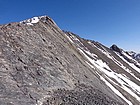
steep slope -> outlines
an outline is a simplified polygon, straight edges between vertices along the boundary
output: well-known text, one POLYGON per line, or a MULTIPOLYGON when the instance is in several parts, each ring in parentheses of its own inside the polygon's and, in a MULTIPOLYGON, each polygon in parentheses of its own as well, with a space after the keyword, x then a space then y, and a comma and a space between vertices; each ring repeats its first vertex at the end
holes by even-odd
POLYGON ((12 23, 0 26, 0 92, 0 105, 63 105, 105 105, 139 105, 140 91, 140 77, 139 68, 135 66, 130 66, 128 62, 123 59, 119 53, 112 50, 104 46, 99 43, 83 39, 70 32, 63 32, 56 24, 52 19, 47 16, 43 16, 39 17, 35 17, 18 23, 12 23))
POLYGON ((88 64, 87 65, 91 66, 99 77, 100 77, 100 79, 104 81, 106 85, 108 85, 112 91, 124 100, 130 105, 134 104, 135 105, 139 105, 140 103, 140 70, 139 65, 140 65, 136 60, 129 56, 126 52, 119 48, 115 45, 112 45, 112 47, 110 49, 97 42, 88 40, 82 39, 76 35, 72 33, 68 32, 66 32, 70 39, 72 43, 76 45, 78 50, 85 56, 86 60, 84 61, 88 64))

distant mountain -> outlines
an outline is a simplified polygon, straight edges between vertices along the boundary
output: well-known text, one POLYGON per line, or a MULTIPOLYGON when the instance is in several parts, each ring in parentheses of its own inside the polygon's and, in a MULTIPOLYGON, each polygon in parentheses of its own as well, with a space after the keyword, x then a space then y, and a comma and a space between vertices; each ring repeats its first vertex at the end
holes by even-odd
POLYGON ((111 49, 116 52, 120 55, 127 61, 128 61, 128 62, 133 64, 139 68, 140 68, 140 54, 138 54, 132 51, 128 52, 130 51, 124 51, 124 50, 120 48, 115 45, 112 45, 110 49, 111 49))
POLYGON ((139 53, 135 53, 132 55, 133 59, 137 60, 140 64, 140 54, 139 53))
POLYGON ((0 25, 0 79, 0 105, 140 105, 140 54, 136 54, 135 52, 131 52, 125 51, 117 46, 118 45, 113 45, 109 48, 96 41, 88 40, 80 37, 72 32, 62 31, 57 25, 50 17, 46 16, 39 16, 41 17, 36 17, 19 22, 11 23, 3 25, 0 25))

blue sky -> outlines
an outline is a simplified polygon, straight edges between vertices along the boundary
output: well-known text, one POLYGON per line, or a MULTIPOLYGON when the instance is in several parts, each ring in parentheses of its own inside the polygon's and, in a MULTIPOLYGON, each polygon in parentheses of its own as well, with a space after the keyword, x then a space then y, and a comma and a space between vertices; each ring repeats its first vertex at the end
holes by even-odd
POLYGON ((48 15, 53 18, 60 28, 65 30, 74 32, 75 33, 84 38, 85 38, 97 41, 109 47, 113 44, 117 44, 120 47, 126 50, 133 50, 137 52, 140 52, 140 0, 1 0, 0 3, 1 4, 0 9, 0 24, 5 24, 5 23, 21 21, 22 20, 36 16, 44 15, 48 15))

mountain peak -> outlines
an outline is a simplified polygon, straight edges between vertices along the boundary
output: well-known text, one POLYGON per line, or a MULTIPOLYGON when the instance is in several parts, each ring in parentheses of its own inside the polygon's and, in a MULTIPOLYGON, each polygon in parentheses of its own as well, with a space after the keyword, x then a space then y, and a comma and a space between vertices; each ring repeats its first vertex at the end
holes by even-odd
POLYGON ((117 45, 114 44, 109 48, 117 52, 121 53, 122 52, 122 48, 121 50, 117 45))
POLYGON ((24 20, 19 23, 21 23, 29 25, 32 25, 38 23, 39 21, 46 22, 48 21, 51 22, 51 23, 56 25, 56 23, 48 16, 44 15, 44 16, 33 17, 29 19, 24 20))

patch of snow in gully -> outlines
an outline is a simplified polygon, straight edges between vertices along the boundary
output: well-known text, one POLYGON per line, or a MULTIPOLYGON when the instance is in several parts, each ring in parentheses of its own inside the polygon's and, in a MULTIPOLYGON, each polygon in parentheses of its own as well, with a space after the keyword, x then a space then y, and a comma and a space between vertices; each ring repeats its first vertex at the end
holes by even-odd
POLYGON ((119 91, 115 88, 107 81, 101 76, 100 75, 100 79, 104 81, 106 85, 110 87, 111 89, 112 90, 119 96, 126 102, 130 105, 133 105, 130 101, 125 98, 119 91))
POLYGON ((128 64, 135 70, 140 73, 140 69, 137 67, 132 63, 130 63, 127 61, 121 56, 117 53, 116 53, 120 58, 128 64))
MULTIPOLYGON (((138 85, 131 81, 122 74, 115 73, 115 72, 111 70, 107 64, 101 60, 94 61, 96 60, 89 58, 91 57, 88 57, 84 51, 79 48, 78 49, 91 63, 92 64, 102 72, 109 77, 114 79, 120 84, 122 85, 120 87, 124 90, 130 94, 134 97, 140 102, 140 98, 137 94, 140 94, 140 87, 138 85), (135 92, 137 92, 137 93, 136 95, 135 92), (132 89, 129 89, 130 88, 132 89)), ((132 103, 125 98, 124 97, 124 96, 119 93, 122 93, 117 90, 117 94, 116 92, 115 87, 111 86, 112 87, 111 89, 119 96, 123 99, 130 105, 132 105, 132 103)), ((111 84, 110 84, 105 81, 103 82, 106 82, 109 86, 109 88, 111 84)), ((103 80, 106 80, 104 79, 103 78, 102 76, 102 79, 103 80)))

